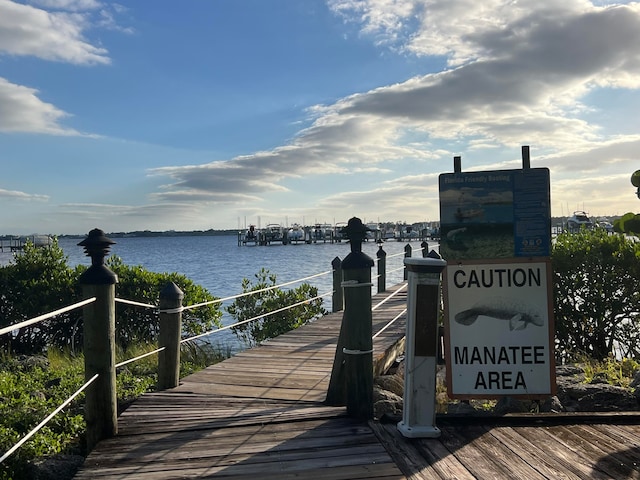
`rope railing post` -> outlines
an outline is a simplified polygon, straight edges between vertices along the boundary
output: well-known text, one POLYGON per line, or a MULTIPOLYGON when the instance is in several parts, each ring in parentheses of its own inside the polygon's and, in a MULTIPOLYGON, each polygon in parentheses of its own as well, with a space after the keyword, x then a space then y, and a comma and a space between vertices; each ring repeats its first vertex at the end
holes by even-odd
POLYGON ((425 239, 421 244, 422 253, 422 257, 425 258, 427 258, 429 251, 429 245, 427 241, 425 239))
POLYGON ((354 217, 349 220, 345 232, 350 240, 351 252, 342 262, 345 308, 326 401, 330 405, 346 405, 349 416, 361 419, 373 419, 373 343, 372 338, 371 269, 374 263, 372 259, 362 252, 362 245, 367 229, 360 219, 354 217))
POLYGON ((117 432, 117 406, 115 356, 115 285, 118 281, 117 276, 104 264, 104 260, 114 242, 105 236, 101 229, 93 229, 83 241, 77 245, 84 247, 93 264, 79 277, 79 282, 82 286, 84 298, 96 297, 96 301, 83 307, 84 331, 85 381, 89 380, 97 374, 98 378, 86 389, 85 412, 87 448, 89 452, 100 440, 114 436, 117 432))
POLYGON ((335 257, 332 262, 333 276, 333 285, 332 308, 333 313, 343 310, 344 304, 342 283, 343 279, 342 262, 339 257, 335 257))
MULTIPOLYGON (((404 248, 404 253, 405 251, 404 257, 406 258, 410 258, 412 255, 412 248, 410 244, 407 244, 404 248)), ((403 276, 404 280, 407 280, 408 276, 408 275, 406 267, 405 267, 403 276)))
POLYGON ((158 390, 164 390, 178 386, 180 375, 180 352, 182 317, 182 301, 185 295, 175 283, 169 282, 162 290, 159 295, 159 335, 158 339, 159 347, 165 347, 158 354, 158 381, 157 386, 158 390))
POLYGON ((378 261, 377 266, 377 271, 378 279, 377 292, 380 293, 386 291, 386 253, 383 249, 382 243, 379 243, 379 248, 376 255, 378 261))

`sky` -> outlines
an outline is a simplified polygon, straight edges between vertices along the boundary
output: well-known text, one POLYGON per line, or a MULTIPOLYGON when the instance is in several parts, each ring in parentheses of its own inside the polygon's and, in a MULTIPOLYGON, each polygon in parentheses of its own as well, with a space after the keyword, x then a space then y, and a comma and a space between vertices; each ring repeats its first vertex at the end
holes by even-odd
POLYGON ((106 231, 236 229, 247 225, 337 223, 356 216, 367 222, 426 222, 439 220, 438 175, 453 172, 453 157, 462 156, 462 171, 521 169, 521 146, 530 146, 532 168, 550 168, 552 216, 565 216, 582 209, 597 217, 640 211, 640 200, 629 180, 640 165, 640 3, 575 0, 231 0, 200 1, 0 0, 0 234, 85 234, 94 227, 106 231))

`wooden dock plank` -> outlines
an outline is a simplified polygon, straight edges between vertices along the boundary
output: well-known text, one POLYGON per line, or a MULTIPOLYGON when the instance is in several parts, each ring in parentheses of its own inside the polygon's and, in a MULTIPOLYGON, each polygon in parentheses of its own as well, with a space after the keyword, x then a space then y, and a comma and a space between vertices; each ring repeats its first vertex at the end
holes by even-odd
MULTIPOLYGON (((361 422, 347 417, 345 408, 324 405, 343 313, 332 314, 182 379, 178 388, 144 395, 119 416, 119 435, 99 443, 75 477, 80 480, 123 479, 157 480, 199 478, 269 480, 304 479, 322 480, 371 479, 451 480, 490 479, 640 479, 640 417, 629 414, 574 415, 561 414, 495 418, 438 416, 442 437, 431 439, 407 439, 398 431, 395 423, 361 422)), ((387 326, 406 306, 406 292, 402 292, 373 311, 373 332, 387 328, 373 340, 376 372, 383 371, 404 348, 405 317, 387 326)), ((376 306, 386 295, 375 295, 371 303, 376 306)))

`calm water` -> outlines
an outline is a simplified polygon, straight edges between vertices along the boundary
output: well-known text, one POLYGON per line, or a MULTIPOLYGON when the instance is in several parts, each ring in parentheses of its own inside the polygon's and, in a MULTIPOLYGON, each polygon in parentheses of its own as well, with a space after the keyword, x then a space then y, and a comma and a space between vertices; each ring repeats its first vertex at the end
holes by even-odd
MULTIPOLYGON (((116 238, 110 253, 119 256, 127 265, 140 265, 152 272, 179 272, 205 288, 216 297, 226 297, 240 293, 243 278, 255 279, 254 275, 262 268, 268 269, 271 273, 276 274, 278 283, 288 282, 331 270, 331 262, 336 256, 343 260, 350 251, 349 243, 327 243, 288 245, 277 244, 266 246, 237 246, 237 236, 196 236, 192 237, 138 237, 116 238)), ((382 246, 387 254, 387 286, 398 283, 403 279, 402 265, 405 242, 388 241, 382 246)), ((82 248, 76 245, 81 239, 61 238, 59 244, 67 256, 69 265, 74 266, 79 264, 90 265, 90 259, 86 257, 82 248)), ((322 294, 332 290, 332 276, 330 273, 307 281, 322 294)), ((375 260, 378 247, 374 242, 364 242, 362 251, 375 260)), ((220 333, 220 343, 234 343, 236 336, 228 331, 220 333)), ((0 265, 5 265, 12 259, 12 253, 0 253, 0 265)), ((415 255, 419 255, 420 242, 415 241, 411 243, 415 255)), ((326 310, 331 310, 331 297, 327 296, 324 301, 326 310)), ((377 265, 372 268, 372 277, 377 274, 377 265)), ((226 316, 223 323, 228 324, 232 321, 226 316)), ((300 284, 292 284, 290 288, 294 288, 300 284)))

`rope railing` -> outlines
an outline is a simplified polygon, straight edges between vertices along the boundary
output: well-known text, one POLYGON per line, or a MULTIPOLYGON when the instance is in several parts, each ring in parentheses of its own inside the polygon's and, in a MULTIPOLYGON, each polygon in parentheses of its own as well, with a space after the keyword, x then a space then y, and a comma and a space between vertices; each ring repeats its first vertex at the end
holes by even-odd
MULTIPOLYGON (((173 348, 178 348, 181 344, 268 317, 334 294, 339 290, 340 283, 336 283, 336 269, 322 272, 302 278, 259 289, 195 304, 187 306, 163 303, 173 308, 166 308, 151 304, 131 300, 112 297, 112 301, 137 307, 154 309, 160 314, 178 314, 185 311, 214 304, 219 304, 252 295, 261 293, 314 279, 329 274, 334 274, 334 285, 333 290, 299 302, 209 331, 183 339, 177 338, 173 342, 178 347, 171 347, 172 343, 168 342, 154 350, 116 364, 114 368, 119 368, 149 356, 157 354, 165 350, 169 351, 173 348)), ((0 463, 6 459, 26 442, 93 382, 99 377, 97 373, 66 401, 23 438, 0 458, 0 463)), ((96 294, 96 296, 41 316, 0 329, 0 335, 37 323, 86 305, 96 301, 96 297, 103 298, 96 294)), ((406 308, 371 337, 375 339, 406 313, 406 308)), ((399 288, 376 305, 370 308, 375 310, 405 289, 408 285, 404 284, 399 288)), ((407 256, 405 252, 387 256, 387 258, 407 256)), ((402 267, 386 272, 391 273, 404 269, 403 265, 402 267)), ((159 304, 163 305, 162 295, 159 304)), ((105 381, 101 379, 98 383, 105 381)))
POLYGON ((93 297, 77 303, 51 312, 46 314, 41 315, 25 321, 12 325, 0 329, 0 336, 21 328, 32 325, 51 318, 66 312, 76 309, 93 302, 97 299, 93 297))
POLYGON ((128 364, 132 363, 141 359, 152 355, 160 352, 166 349, 166 347, 161 347, 159 348, 154 350, 140 355, 131 359, 123 361, 119 363, 115 364, 115 368, 119 368, 128 364))
POLYGON ((214 330, 181 340, 180 343, 184 343, 190 341, 222 331, 230 329, 274 314, 302 305, 307 304, 312 301, 330 295, 334 292, 332 291, 307 299, 285 307, 275 310, 247 319, 235 323, 230 325, 224 326, 214 330))
POLYGON ((115 298, 116 302, 144 308, 148 308, 155 309, 159 307, 156 305, 148 304, 140 302, 129 300, 119 298, 115 298))
POLYGON ((25 443, 42 428, 56 415, 61 411, 94 381, 98 378, 99 374, 96 374, 91 378, 64 402, 43 420, 12 447, 0 457, 0 464, 9 457, 25 443))
POLYGON ((400 318, 407 313, 407 309, 405 308, 382 328, 376 333, 372 336, 372 340, 376 338, 400 318))
MULTIPOLYGON (((315 278, 329 274, 333 272, 331 269, 317 274, 268 287, 261 289, 212 300, 182 307, 178 309, 173 309, 169 311, 163 311, 163 313, 178 313, 178 311, 184 311, 218 303, 222 303, 247 296, 272 290, 297 283, 303 282, 315 278)), ((151 308, 155 309, 160 308, 156 305, 148 304, 135 301, 118 298, 114 300, 120 303, 147 308, 151 308)))
POLYGON ((406 283, 402 285, 397 289, 397 290, 386 297, 381 301, 379 303, 372 307, 372 311, 375 310, 381 306, 392 298, 399 294, 401 291, 407 288, 407 284, 406 283))
POLYGON ((261 293, 297 283, 303 282, 308 280, 329 274, 333 272, 332 270, 328 270, 323 272, 299 279, 294 280, 265 288, 248 292, 210 301, 200 303, 192 305, 187 307, 183 307, 183 310, 186 310, 208 305, 218 303, 222 303, 226 301, 232 300, 259 293, 261 293))

